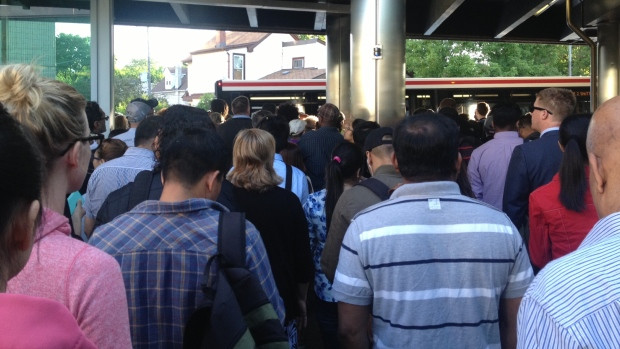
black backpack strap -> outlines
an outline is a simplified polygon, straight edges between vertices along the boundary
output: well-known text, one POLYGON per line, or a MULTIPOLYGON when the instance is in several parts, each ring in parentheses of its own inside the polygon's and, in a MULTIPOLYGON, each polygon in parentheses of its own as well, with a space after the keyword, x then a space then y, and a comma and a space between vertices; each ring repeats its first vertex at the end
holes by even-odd
POLYGON ((372 191, 373 193, 383 201, 389 199, 389 192, 390 188, 385 184, 379 180, 375 178, 371 177, 357 184, 365 187, 372 191))
POLYGON ((139 204, 144 201, 148 200, 149 196, 151 183, 153 174, 153 171, 146 170, 138 173, 134 180, 133 184, 129 198, 128 207, 128 211, 132 209, 139 204))
POLYGON ((288 164, 286 164, 286 170, 285 189, 291 191, 292 185, 292 166, 288 164))
POLYGON ((219 217, 218 234, 218 251, 221 257, 222 257, 220 267, 245 267, 245 247, 246 243, 245 228, 245 212, 221 212, 219 217))

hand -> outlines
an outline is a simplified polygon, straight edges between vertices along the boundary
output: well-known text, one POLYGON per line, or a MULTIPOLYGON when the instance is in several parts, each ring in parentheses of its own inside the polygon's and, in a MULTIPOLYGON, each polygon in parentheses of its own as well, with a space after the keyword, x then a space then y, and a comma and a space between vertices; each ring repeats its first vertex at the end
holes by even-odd
POLYGON ((296 318, 296 322, 298 330, 299 331, 306 328, 307 326, 307 318, 306 301, 301 299, 298 299, 297 301, 300 312, 299 316, 296 318))

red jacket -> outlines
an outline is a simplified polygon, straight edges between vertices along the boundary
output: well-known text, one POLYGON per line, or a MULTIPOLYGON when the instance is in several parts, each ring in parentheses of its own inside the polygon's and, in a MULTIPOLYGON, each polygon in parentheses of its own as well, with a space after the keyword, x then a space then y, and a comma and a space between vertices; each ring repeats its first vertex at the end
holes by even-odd
POLYGON ((598 219, 589 188, 585 194, 586 208, 581 213, 570 210, 563 206, 559 199, 560 187, 559 175, 557 173, 549 183, 540 187, 530 194, 529 201, 530 234, 529 247, 530 258, 533 265, 542 269, 550 261, 556 259, 576 250, 598 219))

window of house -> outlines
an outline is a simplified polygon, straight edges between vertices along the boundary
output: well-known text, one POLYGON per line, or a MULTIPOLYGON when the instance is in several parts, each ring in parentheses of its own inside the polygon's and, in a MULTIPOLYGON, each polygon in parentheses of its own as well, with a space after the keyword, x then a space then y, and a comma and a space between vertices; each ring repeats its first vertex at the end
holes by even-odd
POLYGON ((242 80, 244 79, 245 65, 245 55, 241 54, 233 54, 233 80, 242 80))
POLYGON ((292 68, 295 69, 303 69, 304 67, 304 58, 302 57, 297 57, 292 59, 292 68))

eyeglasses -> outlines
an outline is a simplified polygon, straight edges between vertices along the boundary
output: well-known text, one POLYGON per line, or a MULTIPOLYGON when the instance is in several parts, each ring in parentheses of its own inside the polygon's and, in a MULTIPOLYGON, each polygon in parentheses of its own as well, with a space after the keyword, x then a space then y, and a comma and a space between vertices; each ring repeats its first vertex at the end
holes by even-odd
POLYGON ((109 116, 106 116, 100 119, 98 120, 107 120, 105 121, 109 120, 109 116))
POLYGON ((553 115, 553 113, 547 109, 546 108, 538 107, 537 107, 533 105, 532 104, 529 108, 529 110, 531 113, 535 110, 541 111, 545 111, 551 115, 553 115))
POLYGON ((92 145, 95 141, 99 143, 100 142, 105 139, 103 134, 95 134, 88 137, 79 138, 71 142, 66 149, 62 151, 59 155, 59 157, 61 157, 65 155, 71 148, 75 143, 80 142, 87 142, 92 145))

